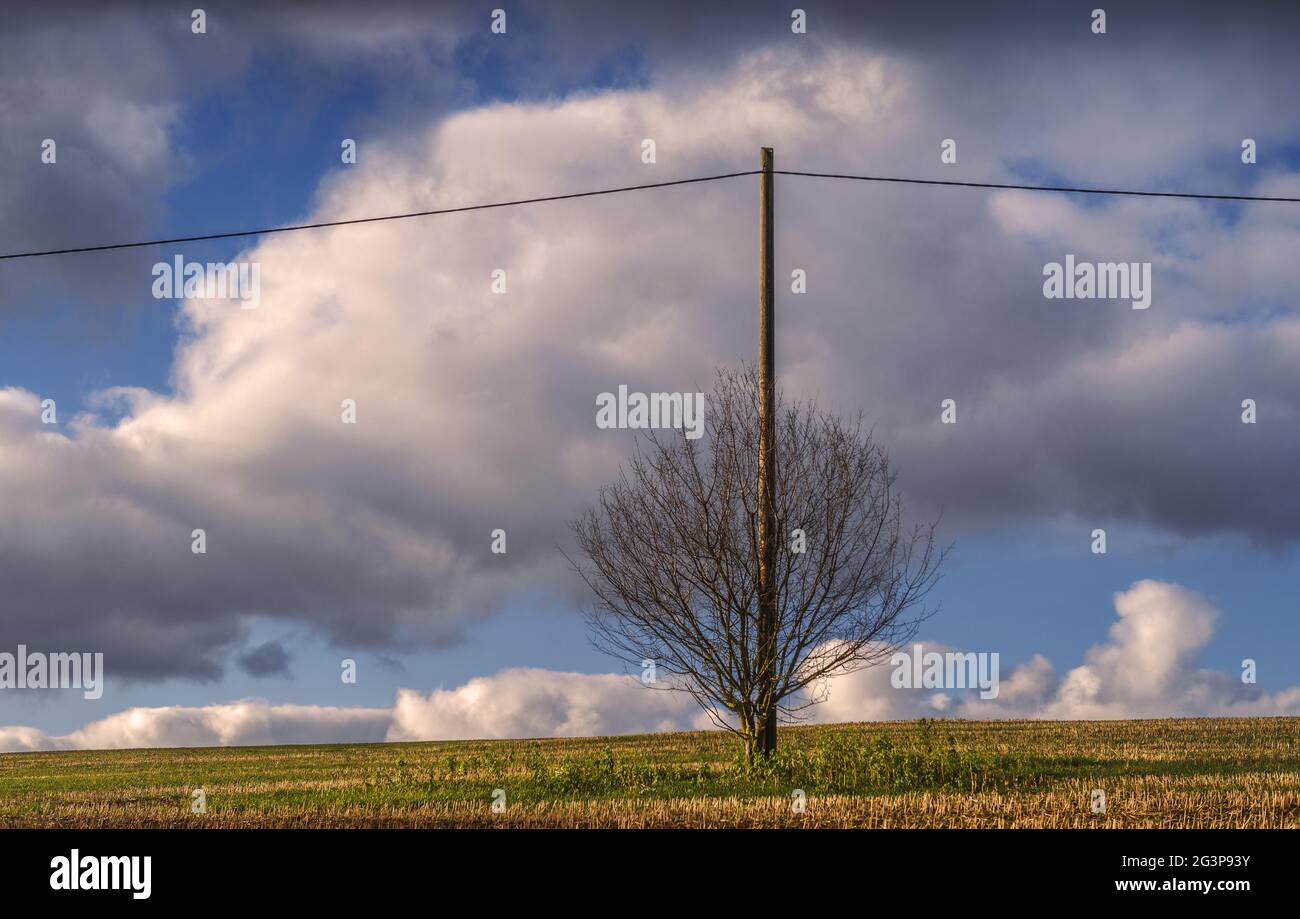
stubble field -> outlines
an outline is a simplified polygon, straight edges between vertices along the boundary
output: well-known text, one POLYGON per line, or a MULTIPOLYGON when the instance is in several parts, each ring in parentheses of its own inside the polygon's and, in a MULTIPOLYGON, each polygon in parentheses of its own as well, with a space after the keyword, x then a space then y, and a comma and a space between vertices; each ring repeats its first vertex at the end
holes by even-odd
POLYGON ((743 765, 735 738, 714 732, 571 739, 431 742, 427 743, 49 752, 0 755, 0 827, 898 827, 1154 827, 1300 828, 1300 718, 1263 718, 1104 722, 930 721, 793 727, 781 730, 779 755, 756 768, 743 765), (203 789, 207 811, 193 813, 194 790, 203 789), (1093 813, 1096 789, 1105 793, 1105 813, 1093 813))

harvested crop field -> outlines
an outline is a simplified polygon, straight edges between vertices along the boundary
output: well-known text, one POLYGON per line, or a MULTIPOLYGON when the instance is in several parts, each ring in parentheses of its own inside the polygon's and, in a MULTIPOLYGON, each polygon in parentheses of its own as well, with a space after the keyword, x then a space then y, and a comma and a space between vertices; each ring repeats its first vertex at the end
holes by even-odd
POLYGON ((466 741, 390 744, 40 752, 0 755, 0 827, 117 827, 971 827, 1292 828, 1300 826, 1300 718, 1257 718, 1109 722, 935 721, 785 727, 775 759, 746 768, 732 736, 711 732, 568 739, 466 741), (1104 813, 1094 813, 1095 789, 1105 793, 1104 813), (197 789, 203 791, 205 813, 193 813, 197 789))

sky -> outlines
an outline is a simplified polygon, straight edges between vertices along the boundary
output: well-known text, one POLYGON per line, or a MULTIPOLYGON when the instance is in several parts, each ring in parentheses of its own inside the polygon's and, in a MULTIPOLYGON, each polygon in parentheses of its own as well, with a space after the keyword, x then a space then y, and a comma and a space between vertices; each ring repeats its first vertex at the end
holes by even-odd
MULTIPOLYGON (((580 612, 590 600, 569 568, 570 524, 632 453, 633 433, 596 427, 595 396, 609 390, 704 392, 718 369, 753 359, 757 341, 757 177, 480 212, 217 241, 0 261, 0 648, 104 653, 104 693, 0 689, 0 749, 576 735, 705 727, 707 719, 688 698, 647 688, 591 646, 580 612), (154 297, 152 266, 175 258, 259 264, 260 304, 154 297), (340 400, 356 400, 357 424, 340 424, 340 400), (495 528, 508 532, 507 553, 490 551, 495 528), (192 553, 192 529, 204 528, 207 552, 192 553), (343 660, 356 661, 356 683, 340 680, 343 660)), ((970 181, 1300 197, 1300 119, 1292 100, 1300 65, 1290 46, 1300 12, 1283 5, 1125 4, 1095 33, 1090 4, 897 4, 805 3, 806 33, 792 31, 791 4, 510 3, 496 33, 492 4, 207 4, 204 32, 174 4, 76 5, 5 14, 0 53, 0 254, 401 213, 757 169, 759 147, 774 147, 777 169, 970 181)), ((786 393, 865 420, 896 466, 909 515, 939 523, 950 553, 919 636, 927 646, 1000 655, 1001 696, 894 688, 884 667, 836 678, 809 718, 832 721, 930 716, 1088 718, 1300 713, 1300 627, 1292 611, 1300 498, 1290 486, 1300 447, 1299 205, 1078 196, 776 177, 777 375, 786 393), (1044 298, 1043 267, 1066 257, 1152 264, 1152 303, 1044 298), (941 422, 942 400, 956 401, 956 424, 941 422), (1242 423, 1242 400, 1256 400, 1257 422, 1242 423), (783 281, 804 270, 806 294, 783 281)))

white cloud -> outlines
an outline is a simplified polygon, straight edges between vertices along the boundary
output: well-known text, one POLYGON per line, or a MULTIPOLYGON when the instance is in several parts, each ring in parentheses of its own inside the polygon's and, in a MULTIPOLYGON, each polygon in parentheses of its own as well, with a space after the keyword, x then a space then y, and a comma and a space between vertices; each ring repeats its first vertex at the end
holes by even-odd
POLYGON ((198 707, 136 707, 91 723, 67 735, 51 736, 29 726, 0 726, 0 752, 58 749, 106 749, 148 747, 231 746, 562 736, 587 736, 699 729, 710 726, 704 713, 685 694, 644 687, 637 678, 625 675, 568 673, 529 668, 512 668, 490 676, 475 678, 452 690, 437 689, 426 695, 413 690, 400 689, 392 709, 376 708, 276 705, 256 698, 198 707))
POLYGON ((52 736, 28 727, 0 727, 0 750, 155 748, 201 746, 382 742, 390 721, 390 710, 296 705, 274 705, 263 700, 251 699, 199 707, 136 707, 85 725, 68 735, 52 736))
MULTIPOLYGON (((1058 679, 1050 663, 1039 654, 1001 678, 998 698, 982 701, 976 693, 893 689, 887 666, 834 678, 828 685, 830 703, 813 710, 818 721, 834 721, 949 716, 977 719, 1000 718, 1041 718, 1079 720, 1198 716, 1233 716, 1300 714, 1300 686, 1273 694, 1240 682, 1239 676, 1198 669, 1195 661, 1212 637, 1218 613, 1206 598, 1180 585, 1145 579, 1113 597, 1119 619, 1111 627, 1108 640, 1087 650, 1084 663, 1058 679)), ((926 650, 946 651, 942 645, 926 644, 926 650)))
POLYGON ((453 690, 435 690, 427 696, 412 690, 399 690, 387 739, 394 741, 433 739, 507 738, 557 736, 591 736, 707 728, 707 718, 690 697, 678 692, 647 688, 637 679, 626 675, 565 673, 533 668, 513 668, 489 677, 476 678, 453 690))
POLYGON ((1120 619, 1110 628, 1110 640, 1087 651, 1087 663, 1070 671, 1060 685, 1056 699, 1045 710, 1061 717, 1102 718, 1114 716, 1109 713, 1148 714, 1185 708, 1183 695, 1190 687, 1204 684, 1204 676, 1194 671, 1195 658, 1212 636, 1217 612, 1204 597, 1177 585, 1147 580, 1136 583, 1126 592, 1115 594, 1115 607, 1120 619))

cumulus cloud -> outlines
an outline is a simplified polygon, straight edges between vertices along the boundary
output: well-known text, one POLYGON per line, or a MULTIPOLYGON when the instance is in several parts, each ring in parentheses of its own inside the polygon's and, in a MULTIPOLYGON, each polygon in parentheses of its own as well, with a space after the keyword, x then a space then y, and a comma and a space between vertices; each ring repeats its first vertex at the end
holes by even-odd
MULTIPOLYGON (((817 721, 870 720, 944 716, 971 718, 1039 718, 1083 720, 1199 716, 1300 715, 1300 686, 1269 693, 1232 675, 1197 668, 1196 659, 1212 638, 1218 612, 1204 596, 1177 584, 1142 579, 1113 598, 1118 619, 1110 628, 1108 640, 1087 650, 1084 662, 1059 679, 1047 659, 1037 654, 1001 678, 997 699, 981 700, 977 692, 894 688, 890 683, 890 668, 884 666, 832 678, 826 688, 827 702, 811 710, 817 721)), ((951 649, 927 642, 925 652, 945 653, 951 649)))
POLYGON ((428 694, 400 689, 392 709, 277 705, 258 698, 200 707, 135 708, 101 719, 67 735, 53 736, 27 726, 0 727, 0 751, 291 744, 604 735, 707 728, 707 716, 683 694, 644 687, 637 678, 625 675, 568 673, 529 668, 512 668, 487 677, 477 677, 454 689, 437 689, 428 694))
POLYGON ((388 733, 388 740, 503 738, 558 736, 590 736, 708 728, 707 717, 691 698, 681 693, 644 687, 638 679, 624 675, 565 673, 532 668, 513 668, 491 677, 476 678, 453 690, 436 690, 426 696, 411 690, 400 690, 393 712, 393 724, 388 733))
MULTIPOLYGON (((215 676, 253 614, 302 621, 349 645, 448 644, 517 589, 556 587, 567 567, 554 548, 597 482, 612 477, 629 439, 594 428, 594 396, 612 386, 692 391, 706 384, 751 320, 748 208, 752 182, 661 196, 492 212, 485 221, 460 217, 268 238, 242 255, 261 264, 261 307, 242 311, 226 301, 186 301, 171 395, 121 388, 110 395, 118 414, 83 415, 58 434, 41 429, 37 395, 11 388, 0 402, 0 465, 13 486, 0 497, 0 575, 12 586, 5 625, 33 646, 77 643, 103 650, 112 670, 127 677, 215 676), (487 537, 498 526, 509 530, 509 555, 491 555, 487 537), (494 296, 488 281, 498 265, 509 269, 509 296, 494 296), (679 231, 686 224, 721 247, 709 253, 679 231), (358 424, 339 423, 342 399, 357 400, 358 424), (189 553, 193 528, 207 531, 207 555, 189 553)), ((822 65, 837 76, 809 105, 798 86, 812 85, 797 58, 778 62, 794 89, 766 99, 771 70, 752 60, 708 91, 604 93, 546 105, 498 105, 459 114, 427 130, 414 147, 374 144, 357 168, 326 181, 314 216, 323 219, 463 204, 642 178, 638 139, 656 132, 675 174, 709 171, 770 132, 840 130, 856 98, 898 105, 876 62, 839 50, 822 65), (871 64, 854 78, 854 62, 871 64)))
POLYGON ((8 752, 57 749, 164 748, 168 747, 382 742, 389 725, 390 714, 387 709, 346 708, 296 705, 275 705, 262 700, 252 699, 200 707, 140 707, 113 714, 66 735, 52 736, 28 727, 0 727, 0 749, 8 752))
MULTIPOLYGON (((449 689, 399 691, 392 709, 277 705, 255 699, 201 707, 136 708, 99 720, 67 735, 53 736, 27 726, 0 727, 0 751, 436 740, 590 736, 710 729, 714 723, 683 693, 645 687, 635 676, 560 672, 534 668, 511 668, 449 689)), ((820 723, 913 719, 921 717, 1095 719, 1300 714, 1300 686, 1270 693, 1227 674, 1196 668, 1196 657, 1212 636, 1217 611, 1202 595, 1176 584, 1143 579, 1115 596, 1116 620, 1106 641, 1087 650, 1084 663, 1059 680, 1048 660, 1038 654, 1001 677, 997 699, 982 700, 978 692, 894 687, 889 663, 831 678, 816 690, 821 702, 804 712, 807 720, 820 723)), ((938 643, 923 643, 924 653, 953 650, 938 643)))

